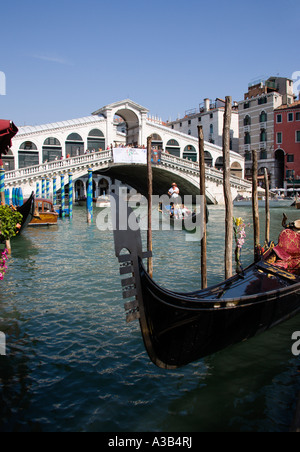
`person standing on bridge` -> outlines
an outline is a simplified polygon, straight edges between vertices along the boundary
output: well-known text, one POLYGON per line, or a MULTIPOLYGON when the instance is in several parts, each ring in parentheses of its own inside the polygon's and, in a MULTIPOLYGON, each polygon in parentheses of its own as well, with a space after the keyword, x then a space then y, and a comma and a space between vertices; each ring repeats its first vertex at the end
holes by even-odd
POLYGON ((176 183, 174 182, 168 192, 168 195, 171 197, 170 202, 177 203, 178 203, 179 199, 179 192, 180 194, 179 188, 178 188, 176 183))

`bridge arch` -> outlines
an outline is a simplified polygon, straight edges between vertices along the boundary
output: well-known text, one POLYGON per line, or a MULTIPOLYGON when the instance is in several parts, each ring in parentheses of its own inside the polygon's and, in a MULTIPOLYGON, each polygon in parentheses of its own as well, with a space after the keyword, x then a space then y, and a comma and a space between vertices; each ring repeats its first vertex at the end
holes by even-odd
POLYGON ((115 110, 113 117, 117 116, 121 117, 124 121, 126 125, 126 131, 125 129, 126 137, 126 144, 130 144, 137 145, 139 144, 139 131, 140 127, 139 119, 136 113, 130 108, 120 108, 115 110))
POLYGON ((69 134, 67 138, 65 143, 66 151, 66 156, 74 157, 76 156, 83 155, 84 153, 84 142, 80 134, 74 132, 74 133, 69 134))
POLYGON ((39 163, 39 154, 37 145, 32 141, 27 140, 29 141, 25 141, 20 145, 18 153, 18 158, 19 168, 24 168, 36 165, 40 164, 39 163))

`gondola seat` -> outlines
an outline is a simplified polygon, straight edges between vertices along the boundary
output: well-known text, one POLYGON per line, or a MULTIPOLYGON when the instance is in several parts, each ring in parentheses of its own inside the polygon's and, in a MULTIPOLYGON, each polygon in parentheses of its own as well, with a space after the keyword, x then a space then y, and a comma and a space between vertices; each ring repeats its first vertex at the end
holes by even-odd
POLYGON ((291 273, 299 275, 300 273, 300 233, 290 229, 285 229, 280 233, 278 244, 273 250, 275 252, 277 259, 274 265, 287 271, 291 273))

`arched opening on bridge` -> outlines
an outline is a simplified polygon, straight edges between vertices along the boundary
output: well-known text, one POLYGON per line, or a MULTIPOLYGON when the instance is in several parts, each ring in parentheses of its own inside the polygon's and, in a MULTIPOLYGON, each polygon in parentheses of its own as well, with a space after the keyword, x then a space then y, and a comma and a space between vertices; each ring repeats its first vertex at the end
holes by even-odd
POLYGON ((140 133, 139 120, 135 112, 128 108, 122 108, 116 112, 114 118, 114 126, 117 127, 118 132, 125 133, 126 135, 125 144, 130 145, 137 146, 143 143, 140 143, 140 133), (118 120, 119 116, 123 121, 118 120))
POLYGON ((238 162, 234 162, 231 166, 231 173, 232 175, 237 177, 241 179, 243 175, 242 167, 241 166, 238 162))
POLYGON ((166 148, 166 152, 177 157, 180 157, 180 154, 181 152, 179 143, 174 139, 170 139, 167 143, 166 148))
POLYGON ((89 151, 93 151, 97 152, 101 150, 105 150, 105 140, 103 132, 99 129, 94 129, 89 132, 87 140, 87 148, 89 151))
POLYGON ((33 142, 29 141, 24 141, 21 145, 18 152, 19 166, 17 167, 22 168, 38 165, 39 165, 39 152, 37 151, 37 147, 33 142))
MULTIPOLYGON (((278 148, 275 152, 275 166, 274 170, 275 186, 278 188, 284 188, 285 170, 285 154, 284 150, 278 148)), ((291 179, 293 178, 291 175, 291 179)))
POLYGON ((83 181, 82 180, 78 180, 76 181, 75 182, 75 187, 74 185, 75 195, 75 199, 81 199, 85 196, 84 185, 83 181))
POLYGON ((82 138, 79 134, 75 133, 71 133, 67 138, 66 143, 65 141, 66 151, 66 156, 74 157, 85 154, 84 153, 84 143, 82 138))
POLYGON ((208 167, 212 167, 213 165, 213 159, 211 154, 209 153, 211 152, 206 151, 204 152, 205 156, 205 163, 208 167))
POLYGON ((191 145, 187 145, 184 149, 183 154, 183 158, 187 159, 191 161, 195 162, 199 159, 196 158, 198 157, 197 154, 195 147, 191 145))
POLYGON ((106 179, 104 178, 100 179, 100 180, 98 184, 99 194, 101 196, 110 194, 109 193, 109 181, 106 179))
POLYGON ((153 148, 157 150, 162 150, 163 148, 163 142, 161 137, 160 136, 160 135, 154 133, 151 135, 152 139, 152 148, 153 148))
POLYGON ((221 171, 222 169, 223 171, 223 157, 218 157, 216 160, 215 164, 215 168, 221 171))
POLYGON ((5 171, 10 171, 15 169, 15 161, 13 153, 11 149, 10 149, 7 154, 2 156, 3 166, 5 171))
POLYGON ((49 162, 60 159, 62 155, 62 149, 60 141, 56 138, 52 137, 48 137, 44 142, 42 149, 43 154, 42 155, 43 163, 45 162, 49 162))

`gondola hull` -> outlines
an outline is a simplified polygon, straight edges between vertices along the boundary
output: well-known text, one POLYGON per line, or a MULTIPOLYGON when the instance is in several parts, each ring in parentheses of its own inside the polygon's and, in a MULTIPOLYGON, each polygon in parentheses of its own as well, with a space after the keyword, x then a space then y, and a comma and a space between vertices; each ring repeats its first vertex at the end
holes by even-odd
POLYGON ((298 278, 292 281, 279 275, 275 276, 276 271, 270 274, 270 266, 262 271, 258 265, 251 266, 246 272, 244 286, 242 290, 245 294, 260 285, 261 292, 241 297, 230 298, 230 294, 243 284, 243 280, 237 277, 227 281, 228 293, 222 297, 218 298, 226 286, 226 282, 214 288, 210 291, 202 291, 192 295, 185 295, 177 294, 164 290, 154 283, 141 264, 140 271, 144 313, 141 325, 146 347, 152 361, 160 367, 169 368, 177 368, 214 353, 234 344, 250 338, 278 324, 300 312, 300 283, 298 278), (263 291, 264 286, 270 287, 268 292, 263 291), (272 281, 276 289, 271 291, 272 281), (229 284, 233 286, 231 290, 229 284))
MULTIPOLYGON (((124 304, 128 321, 139 319, 143 340, 150 359, 160 368, 173 369, 180 367, 221 350, 231 345, 248 339, 284 321, 300 312, 300 277, 290 273, 266 262, 264 258, 233 277, 217 285, 204 290, 182 294, 166 290, 156 284, 146 271, 142 261, 152 253, 143 252, 141 235, 138 227, 125 230, 118 226, 124 224, 124 219, 120 222, 119 202, 115 201, 112 205, 114 228, 115 250, 120 263, 120 275, 132 275, 122 280, 124 299, 132 298, 124 304)), ((133 211, 127 206, 127 216, 132 218, 133 211)))

